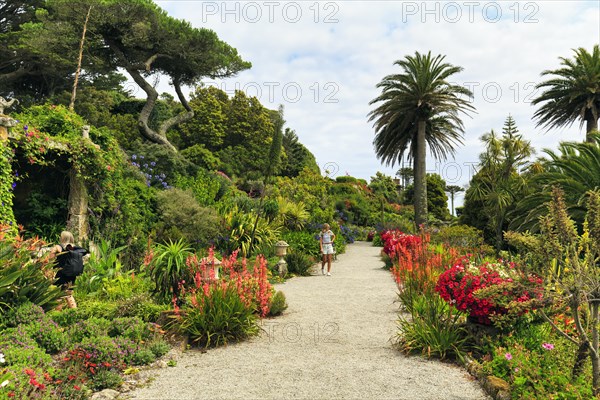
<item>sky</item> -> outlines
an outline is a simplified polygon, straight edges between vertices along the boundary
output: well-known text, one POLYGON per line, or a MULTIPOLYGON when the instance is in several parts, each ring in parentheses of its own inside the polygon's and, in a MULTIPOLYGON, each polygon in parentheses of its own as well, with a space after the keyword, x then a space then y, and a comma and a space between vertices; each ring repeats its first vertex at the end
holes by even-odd
MULTIPOLYGON (((534 85, 546 79, 540 76, 542 71, 560 68, 560 57, 573 58, 573 49, 583 47, 589 51, 600 42, 600 0, 572 1, 316 1, 217 1, 172 0, 155 2, 173 17, 189 21, 194 27, 211 29, 224 41, 236 48, 243 59, 252 62, 252 68, 222 81, 205 80, 205 84, 217 86, 232 95, 237 88, 258 98, 264 106, 275 109, 282 103, 287 127, 294 130, 303 144, 314 154, 322 172, 332 177, 347 175, 368 180, 379 171, 393 177, 400 167, 411 164, 383 165, 376 157, 373 145, 375 131, 367 116, 374 106, 368 103, 381 93, 375 86, 387 75, 401 72, 394 62, 416 52, 446 55, 445 62, 464 68, 450 80, 468 88, 475 94, 470 100, 477 111, 464 117, 464 144, 457 147, 454 160, 438 161, 429 156, 427 162, 428 172, 440 174, 449 185, 466 186, 476 167, 479 154, 484 150, 479 137, 493 129, 500 133, 508 114, 512 115, 520 132, 542 156, 544 148, 554 149, 561 140, 584 140, 584 129, 577 123, 568 128, 549 131, 537 126, 532 117, 536 109, 530 102, 540 93, 534 85)), ((456 199, 456 206, 463 202, 460 194, 456 199)))

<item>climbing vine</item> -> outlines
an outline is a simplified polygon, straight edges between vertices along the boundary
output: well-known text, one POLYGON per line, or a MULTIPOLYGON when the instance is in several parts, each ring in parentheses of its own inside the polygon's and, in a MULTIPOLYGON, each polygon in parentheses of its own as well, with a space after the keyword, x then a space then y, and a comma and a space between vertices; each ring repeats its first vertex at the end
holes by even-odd
POLYGON ((39 166, 52 167, 60 160, 74 170, 77 176, 83 179, 90 192, 90 209, 98 211, 103 209, 116 207, 118 194, 115 182, 125 165, 124 157, 111 132, 106 129, 90 128, 90 140, 81 137, 85 122, 81 117, 61 106, 48 105, 31 107, 14 117, 18 122, 11 132, 10 139, 2 144, 0 166, 0 222, 16 224, 13 209, 14 189, 19 181, 27 177, 25 172, 19 172, 20 163, 39 166))

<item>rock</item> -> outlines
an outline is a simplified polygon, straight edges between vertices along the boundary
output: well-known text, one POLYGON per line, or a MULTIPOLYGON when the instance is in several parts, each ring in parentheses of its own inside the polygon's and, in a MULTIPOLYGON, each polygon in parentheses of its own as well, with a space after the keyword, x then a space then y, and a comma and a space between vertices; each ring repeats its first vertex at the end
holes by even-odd
POLYGON ((504 391, 505 392, 509 392, 510 390, 510 385, 504 380, 495 376, 487 376, 486 379, 487 383, 490 387, 491 388, 493 393, 496 393, 504 391))
POLYGON ((91 400, 114 400, 117 396, 121 393, 117 391, 112 389, 105 389, 101 391, 93 394, 91 398, 91 400))
POLYGON ((154 366, 157 368, 167 368, 168 366, 167 362, 163 360, 159 360, 155 362, 154 366))

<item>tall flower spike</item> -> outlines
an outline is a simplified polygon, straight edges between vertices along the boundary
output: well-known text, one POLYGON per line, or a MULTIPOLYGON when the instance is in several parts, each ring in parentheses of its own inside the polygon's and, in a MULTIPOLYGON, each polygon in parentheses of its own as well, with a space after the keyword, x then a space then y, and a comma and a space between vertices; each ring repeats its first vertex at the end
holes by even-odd
POLYGON ((564 199, 564 194, 561 188, 555 186, 552 190, 552 200, 549 205, 549 213, 555 224, 556 232, 562 245, 570 245, 575 243, 577 236, 577 234, 574 221, 568 216, 567 209, 564 199))
POLYGON ((600 254, 600 192, 596 191, 590 191, 588 199, 588 209, 586 219, 588 226, 589 236, 592 248, 597 255, 600 254))

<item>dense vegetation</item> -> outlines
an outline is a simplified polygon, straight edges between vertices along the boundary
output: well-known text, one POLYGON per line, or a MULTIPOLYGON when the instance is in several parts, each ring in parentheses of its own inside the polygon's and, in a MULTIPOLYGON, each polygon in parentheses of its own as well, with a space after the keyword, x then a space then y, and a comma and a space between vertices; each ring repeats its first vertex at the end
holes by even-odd
POLYGON ((286 125, 284 107, 272 111, 239 90, 232 95, 202 83, 205 78, 229 77, 252 66, 233 47, 219 39, 216 33, 170 17, 151 0, 0 1, 0 96, 21 101, 6 112, 16 123, 0 147, 0 397, 87 398, 93 390, 120 387, 123 375, 168 353, 164 332, 187 336, 194 346, 210 347, 244 339, 259 332, 257 319, 280 314, 286 309, 285 296, 271 285, 293 275, 307 275, 320 254, 316 236, 323 223, 329 223, 336 235, 335 250, 341 254, 352 241, 373 238, 384 247, 384 258, 395 279, 405 313, 400 320, 399 348, 442 358, 476 359, 482 372, 508 381, 512 398, 587 398, 600 392, 598 277, 600 142, 597 126, 600 107, 600 49, 576 49, 574 59, 561 59, 562 68, 541 73, 551 79, 540 83, 535 120, 542 127, 570 126, 574 121, 586 125, 586 142, 566 142, 538 157, 509 114, 500 135, 492 129, 481 137, 484 147, 477 172, 466 189, 464 206, 454 211, 454 195, 466 188, 448 186, 440 175, 424 173, 426 148, 438 159, 452 154, 462 142, 462 116, 473 108, 462 96, 470 92, 449 82, 463 68, 446 63, 444 57, 418 53, 397 61, 401 73, 387 76, 377 85, 383 93, 372 101, 376 156, 389 165, 412 159, 414 168, 400 168, 396 179, 378 172, 368 181, 349 176, 329 177, 301 141, 303 134, 286 125), (56 261, 44 251, 66 227, 74 182, 81 182, 88 195, 87 235, 77 238, 94 252, 73 289, 78 308, 62 310, 64 290, 54 285, 56 261), (288 276, 278 276, 274 245, 279 239, 288 242, 288 276), (157 93, 153 83, 161 78, 170 83, 172 93, 157 93))

